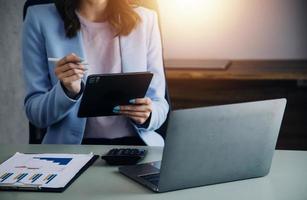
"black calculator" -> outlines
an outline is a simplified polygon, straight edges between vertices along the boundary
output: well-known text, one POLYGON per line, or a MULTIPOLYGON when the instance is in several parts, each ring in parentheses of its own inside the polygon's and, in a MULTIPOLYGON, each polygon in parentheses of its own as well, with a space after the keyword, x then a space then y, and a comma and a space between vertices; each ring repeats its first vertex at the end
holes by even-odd
POLYGON ((146 150, 145 149, 127 148, 116 148, 112 149, 106 154, 100 157, 103 159, 110 165, 131 165, 135 164, 144 158, 146 154, 146 150))

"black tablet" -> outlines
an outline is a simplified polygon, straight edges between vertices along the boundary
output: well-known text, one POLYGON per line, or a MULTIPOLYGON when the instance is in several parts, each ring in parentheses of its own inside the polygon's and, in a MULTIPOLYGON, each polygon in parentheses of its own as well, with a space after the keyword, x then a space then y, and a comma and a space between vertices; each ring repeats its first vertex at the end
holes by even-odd
POLYGON ((81 101, 78 113, 78 117, 90 117, 105 116, 118 115, 115 113, 113 113, 113 107, 120 105, 130 105, 129 100, 137 98, 144 98, 149 86, 153 76, 153 74, 148 72, 138 72, 136 73, 127 73, 105 74, 100 74, 90 75, 87 79, 84 92, 81 101))

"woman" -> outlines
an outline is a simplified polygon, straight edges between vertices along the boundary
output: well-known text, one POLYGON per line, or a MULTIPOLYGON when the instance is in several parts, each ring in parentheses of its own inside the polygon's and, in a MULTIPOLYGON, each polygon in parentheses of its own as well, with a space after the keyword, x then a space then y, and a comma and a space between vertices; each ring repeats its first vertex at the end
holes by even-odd
POLYGON ((169 107, 164 97, 165 87, 165 80, 163 70, 161 42, 156 13, 141 7, 137 7, 129 0, 58 0, 53 4, 36 5, 29 7, 24 24, 23 37, 23 65, 27 91, 25 99, 25 112, 31 123, 41 128, 48 128, 42 143, 58 143, 75 144, 86 143, 115 144, 143 144, 159 146, 163 146, 163 139, 154 131, 162 125, 166 118, 169 107), (145 98, 131 100, 131 105, 119 105, 114 108, 114 112, 120 114, 119 116, 90 118, 86 119, 77 117, 77 113, 84 86, 85 79, 89 74, 101 73, 136 72, 139 71, 149 71, 155 74, 145 98), (61 58, 59 62, 53 63, 48 61, 49 57, 61 58), (81 64, 83 59, 89 63, 88 70, 81 64))

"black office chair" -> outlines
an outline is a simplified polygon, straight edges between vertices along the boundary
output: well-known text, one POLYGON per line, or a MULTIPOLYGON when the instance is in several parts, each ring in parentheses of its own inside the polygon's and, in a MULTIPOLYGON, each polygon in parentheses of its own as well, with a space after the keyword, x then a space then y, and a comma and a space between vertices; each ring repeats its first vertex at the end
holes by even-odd
MULTIPOLYGON (((46 132, 46 129, 41 129, 36 127, 31 123, 29 123, 29 144, 41 144, 41 143, 46 132)), ((23 12, 23 20, 25 19, 27 12, 28 7, 35 5, 43 4, 54 3, 54 0, 27 0, 24 5, 23 12)), ((140 0, 140 5, 156 11, 159 15, 159 12, 157 0, 140 0)), ((168 123, 169 113, 171 112, 169 112, 166 120, 162 125, 156 132, 159 133, 164 139, 166 136, 166 131, 168 123)), ((171 111, 171 103, 169 94, 167 84, 166 85, 165 97, 169 104, 171 111)))

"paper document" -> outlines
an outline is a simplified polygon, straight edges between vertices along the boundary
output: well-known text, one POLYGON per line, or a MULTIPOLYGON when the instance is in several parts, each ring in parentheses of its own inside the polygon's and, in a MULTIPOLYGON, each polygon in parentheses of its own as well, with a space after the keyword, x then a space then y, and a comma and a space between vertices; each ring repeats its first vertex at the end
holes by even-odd
POLYGON ((5 185, 6 186, 10 185, 15 186, 26 186, 30 187, 32 186, 50 188, 62 188, 80 171, 82 167, 86 165, 88 161, 90 161, 94 155, 92 154, 25 154, 17 152, 15 155, 10 158, 0 165, 0 187, 5 185))

